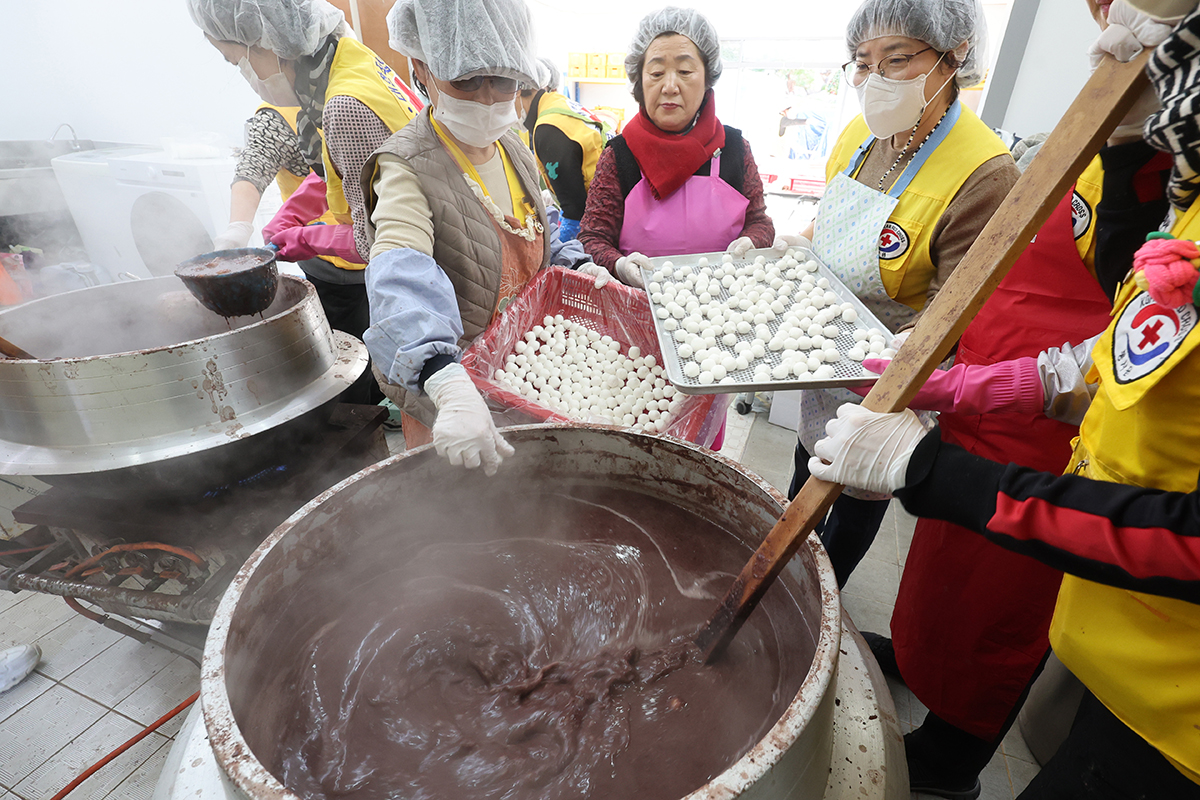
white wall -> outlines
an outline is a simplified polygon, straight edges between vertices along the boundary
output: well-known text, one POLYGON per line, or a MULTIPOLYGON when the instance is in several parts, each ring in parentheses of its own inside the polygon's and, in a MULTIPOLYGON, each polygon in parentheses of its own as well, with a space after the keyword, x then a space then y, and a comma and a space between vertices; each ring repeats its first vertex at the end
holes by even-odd
POLYGON ((228 144, 241 145, 244 122, 260 102, 237 71, 209 44, 188 14, 185 0, 57 0, 53 3, 0 1, 0 30, 4 30, 4 65, 0 88, 4 111, 0 115, 0 139, 45 139, 63 122, 72 124, 80 139, 157 144, 162 137, 188 138, 205 132, 215 132, 228 144))
POLYGON ((1041 0, 1001 127, 1022 136, 1052 130, 1087 80, 1090 74, 1087 49, 1100 32, 1088 11, 1084 0, 1041 0))
MULTIPOLYGON (((0 115, 0 139, 46 139, 62 121, 71 123, 81 139, 157 144, 162 137, 188 137, 214 131, 228 144, 241 144, 243 122, 260 102, 239 75, 204 38, 187 13, 185 0, 60 0, 54 3, 0 1, 0 30, 5 31, 5 72, 0 93, 6 113, 0 115)), ((1086 36, 1077 47, 1069 44, 1070 36, 1093 30, 1082 0, 1044 0, 1029 52, 1038 65, 1026 79, 1024 66, 1012 109, 1014 131, 1046 124, 1025 122, 1043 106, 1053 109, 1041 116, 1056 119, 1066 105, 1054 102, 1059 95, 1069 102, 1086 76, 1086 36), (1057 59, 1067 62, 1068 78, 1047 80, 1041 63, 1057 59)), ((538 51, 566 65, 567 51, 624 51, 643 14, 667 1, 611 0, 596 5, 573 0, 529 0, 538 33, 538 51)), ((724 0, 697 0, 689 4, 706 14, 726 39, 843 37, 846 23, 857 4, 806 0, 759 0, 749 4, 724 0)))
MULTIPOLYGON (((260 102, 234 68, 226 63, 189 18, 185 0, 64 0, 52 3, 0 0, 0 30, 5 31, 5 72, 0 93, 6 113, 0 114, 0 139, 46 139, 62 121, 72 124, 81 139, 157 144, 162 137, 188 137, 214 131, 228 144, 241 144, 243 123, 260 102)), ((648 10, 666 4, 632 0, 611 0, 599 5, 570 0, 529 0, 538 33, 538 51, 565 65, 568 51, 625 51, 639 21, 648 10)), ((788 0, 761 0, 748 7, 722 0, 700 0, 692 5, 708 15, 725 38, 841 36, 854 4, 795 2, 788 0)))
POLYGON ((544 55, 565 61, 567 51, 609 52, 626 50, 641 18, 652 10, 668 5, 695 8, 709 18, 723 39, 772 38, 781 39, 835 37, 843 37, 846 23, 856 7, 857 2, 817 2, 813 0, 755 0, 746 4, 727 0, 694 0, 690 2, 663 0, 608 0, 598 3, 589 3, 578 0, 528 0, 537 27, 539 51, 544 55))

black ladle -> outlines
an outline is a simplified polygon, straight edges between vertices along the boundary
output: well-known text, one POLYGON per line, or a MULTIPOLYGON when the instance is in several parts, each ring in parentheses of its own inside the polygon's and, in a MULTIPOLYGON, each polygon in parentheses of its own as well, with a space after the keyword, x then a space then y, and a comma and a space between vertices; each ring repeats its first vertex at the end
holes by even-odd
POLYGON ((262 314, 273 302, 278 289, 278 270, 275 250, 268 248, 240 248, 203 254, 183 262, 176 267, 175 273, 200 303, 210 310, 226 318, 262 314))

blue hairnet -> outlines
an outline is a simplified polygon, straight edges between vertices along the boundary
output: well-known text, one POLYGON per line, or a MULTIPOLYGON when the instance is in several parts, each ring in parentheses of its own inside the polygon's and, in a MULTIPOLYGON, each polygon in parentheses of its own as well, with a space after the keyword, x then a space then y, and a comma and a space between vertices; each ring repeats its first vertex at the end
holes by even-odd
POLYGON ((270 50, 282 59, 293 60, 314 53, 325 38, 345 23, 342 12, 325 0, 188 0, 189 11, 196 24, 214 40, 238 43, 270 50))
POLYGON ((941 52, 953 51, 960 64, 955 82, 962 88, 977 85, 983 78, 987 67, 986 50, 986 24, 980 0, 867 0, 856 10, 847 27, 846 40, 851 58, 859 45, 870 40, 887 36, 901 36, 921 41, 941 52))
POLYGON ((525 0, 398 0, 387 15, 390 47, 406 56, 423 61, 438 80, 451 81, 481 75, 492 75, 513 78, 530 87, 540 86, 531 16, 525 0))
POLYGON ((640 22, 625 59, 625 69, 630 82, 636 86, 640 84, 642 68, 647 48, 658 36, 668 33, 680 34, 691 40, 699 50, 705 66, 706 86, 711 88, 721 75, 722 67, 719 38, 713 25, 697 10, 672 7, 667 7, 646 15, 640 22))

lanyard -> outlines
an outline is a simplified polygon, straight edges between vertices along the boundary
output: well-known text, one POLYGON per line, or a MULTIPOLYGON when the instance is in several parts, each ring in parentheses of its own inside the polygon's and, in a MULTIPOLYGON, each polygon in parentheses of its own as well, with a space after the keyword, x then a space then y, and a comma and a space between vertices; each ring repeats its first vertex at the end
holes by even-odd
MULTIPOLYGON (((508 155, 501 143, 496 141, 496 146, 500 153, 516 219, 519 226, 524 226, 528 217, 536 215, 536 210, 529 201, 508 155)), ((431 116, 430 120, 439 138, 454 158, 459 167, 467 177, 474 181, 490 199, 491 195, 475 167, 456 144, 448 137, 440 123, 431 116)))
MULTIPOLYGON (((905 167, 901 174, 885 194, 897 199, 906 190, 921 168, 940 144, 944 141, 960 117, 962 108, 960 101, 956 100, 951 106, 945 118, 915 156, 905 167)), ((853 179, 865 157, 877 140, 874 136, 869 136, 855 153, 848 166, 842 173, 853 179)))

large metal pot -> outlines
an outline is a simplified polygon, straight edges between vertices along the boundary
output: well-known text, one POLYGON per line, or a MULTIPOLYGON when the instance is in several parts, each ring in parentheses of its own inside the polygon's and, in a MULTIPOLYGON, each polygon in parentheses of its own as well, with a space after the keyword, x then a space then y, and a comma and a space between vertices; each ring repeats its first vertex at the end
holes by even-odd
MULTIPOLYGON (((439 486, 470 495, 472 482, 485 479, 451 466, 426 447, 377 463, 317 497, 272 533, 242 567, 220 604, 207 640, 202 673, 201 696, 207 731, 218 762, 241 796, 255 800, 296 800, 259 758, 280 731, 287 704, 280 700, 282 677, 290 667, 268 644, 277 631, 292 624, 287 615, 303 613, 306 624, 321 624, 322 603, 305 593, 306 579, 330 569, 331 554, 354 556, 357 543, 385 529, 389 519, 439 486)), ((782 495, 736 464, 688 443, 606 428, 531 426, 506 429, 506 437, 517 452, 504 466, 533 485, 557 486, 570 480, 635 490, 683 507, 754 544, 770 529, 785 503, 782 495)), ((784 572, 790 591, 809 628, 793 634, 811 637, 816 652, 797 692, 768 733, 741 758, 707 784, 688 795, 688 800, 712 800, 737 797, 749 800, 779 800, 823 797, 831 774, 835 674, 843 625, 837 589, 831 566, 815 538, 809 538, 784 572)), ((445 536, 445 531, 429 531, 429 539, 445 536)), ((734 573, 741 564, 721 565, 734 573)))
POLYGON ((173 275, 154 279, 98 286, 41 299, 0 313, 0 335, 18 343, 41 360, 0 360, 0 473, 46 476, 51 481, 101 473, 120 476, 115 482, 94 482, 105 493, 155 482, 169 484, 206 480, 250 466, 250 454, 264 450, 255 435, 278 428, 293 436, 301 418, 329 404, 366 369, 366 347, 354 337, 331 331, 311 283, 282 276, 277 296, 262 318, 227 321, 202 307, 173 275))

